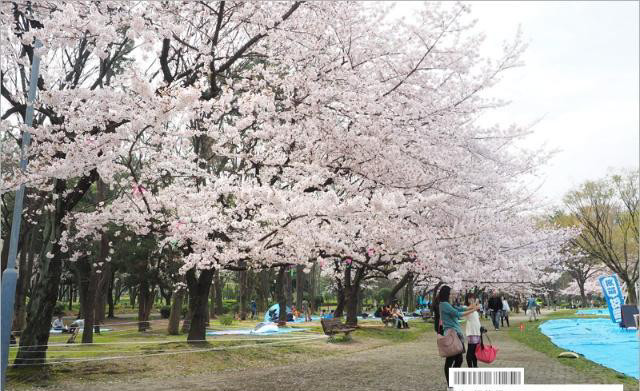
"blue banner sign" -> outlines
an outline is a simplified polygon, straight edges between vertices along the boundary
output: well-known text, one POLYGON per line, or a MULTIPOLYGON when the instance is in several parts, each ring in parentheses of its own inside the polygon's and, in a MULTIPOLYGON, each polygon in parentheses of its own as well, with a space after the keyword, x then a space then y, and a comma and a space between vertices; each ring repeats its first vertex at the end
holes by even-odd
POLYGON ((624 304, 624 300, 618 279, 615 275, 611 276, 603 276, 598 279, 603 290, 604 296, 607 302, 611 319, 614 323, 620 323, 622 320, 622 305, 624 304))

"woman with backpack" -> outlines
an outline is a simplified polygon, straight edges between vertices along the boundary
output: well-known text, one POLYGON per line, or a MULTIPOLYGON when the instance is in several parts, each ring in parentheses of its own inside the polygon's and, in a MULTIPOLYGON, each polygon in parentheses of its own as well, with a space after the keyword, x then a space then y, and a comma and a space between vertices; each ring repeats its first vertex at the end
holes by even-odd
POLYGON ((461 367, 463 361, 464 345, 464 336, 460 326, 459 319, 474 312, 479 308, 474 302, 470 307, 454 307, 449 303, 451 292, 451 288, 446 285, 441 287, 434 304, 434 317, 436 332, 442 335, 446 335, 447 331, 450 329, 454 331, 462 344, 462 352, 446 358, 444 368, 447 385, 449 384, 449 368, 457 368, 461 367))

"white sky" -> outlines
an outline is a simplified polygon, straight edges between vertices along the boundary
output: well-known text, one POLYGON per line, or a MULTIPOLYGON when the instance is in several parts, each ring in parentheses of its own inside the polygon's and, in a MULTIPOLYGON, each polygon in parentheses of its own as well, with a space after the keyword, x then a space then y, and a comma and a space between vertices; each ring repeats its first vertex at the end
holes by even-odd
MULTIPOLYGON (((478 30, 485 32, 487 37, 483 51, 490 55, 500 48, 503 41, 513 39, 520 24, 524 39, 529 45, 523 58, 525 66, 508 72, 501 83, 493 90, 492 95, 512 102, 509 106, 487 116, 487 120, 508 124, 528 125, 541 118, 528 142, 533 146, 545 144, 548 148, 561 150, 542 171, 545 178, 538 195, 548 199, 549 205, 560 203, 564 194, 586 180, 601 178, 613 169, 638 168, 640 143, 639 136, 639 72, 639 12, 639 2, 538 2, 475 1, 470 3, 473 16, 478 19, 478 30)), ((394 13, 410 16, 419 3, 397 3, 394 13)))

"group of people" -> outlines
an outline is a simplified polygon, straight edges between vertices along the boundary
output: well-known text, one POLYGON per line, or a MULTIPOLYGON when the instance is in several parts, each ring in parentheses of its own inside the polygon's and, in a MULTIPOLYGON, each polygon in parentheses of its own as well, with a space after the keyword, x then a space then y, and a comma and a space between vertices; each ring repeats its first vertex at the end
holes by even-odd
POLYGON ((63 320, 62 315, 57 315, 55 319, 53 320, 52 325, 52 329, 57 331, 61 331, 63 333, 74 333, 76 329, 84 327, 84 319, 77 319, 72 322, 68 327, 65 325, 63 320))
POLYGON ((525 309, 525 314, 529 311, 529 321, 536 320, 537 322, 537 317, 540 313, 540 307, 537 302, 536 299, 535 295, 532 295, 527 301, 527 303, 525 309))
POLYGON ((303 316, 304 316, 305 320, 305 322, 309 322, 312 321, 311 312, 310 307, 308 302, 305 298, 302 302, 301 309, 299 310, 295 307, 297 306, 292 306, 292 311, 294 318, 299 318, 303 316))
POLYGON ((496 331, 499 330, 500 326, 504 327, 504 323, 506 319, 507 327, 509 327, 509 317, 510 307, 508 302, 505 297, 500 297, 495 291, 491 296, 488 301, 487 308, 492 320, 492 322, 496 331))
POLYGON ((434 323, 436 332, 444 336, 449 329, 453 329, 463 345, 463 351, 455 356, 446 357, 444 369, 447 383, 449 385, 449 368, 460 368, 463 362, 463 354, 465 354, 465 334, 467 339, 466 358, 467 365, 470 369, 478 366, 478 361, 475 354, 476 347, 481 341, 481 335, 482 329, 479 314, 480 306, 473 292, 466 295, 465 306, 455 306, 450 303, 452 289, 446 285, 441 287, 434 302, 434 323), (460 325, 460 320, 463 316, 466 320, 466 329, 464 334, 460 325))
MULTIPOLYGON (((494 291, 485 306, 479 303, 475 295, 469 292, 466 296, 464 306, 459 306, 458 298, 451 305, 452 289, 447 285, 441 287, 433 303, 434 323, 436 332, 444 336, 450 328, 454 331, 462 343, 463 351, 457 355, 446 358, 444 368, 447 385, 449 381, 449 368, 461 367, 463 360, 463 356, 466 352, 466 361, 469 368, 478 367, 478 361, 475 354, 477 345, 481 342, 482 333, 487 331, 480 324, 480 313, 484 308, 485 314, 489 313, 495 330, 499 330, 500 325, 504 326, 504 320, 509 325, 509 313, 511 309, 507 300, 494 291), (466 321, 466 328, 464 334, 460 325, 460 320, 463 316, 466 321), (465 334, 467 347, 465 348, 465 334)), ((536 319, 539 312, 539 307, 534 294, 527 301, 526 308, 529 312, 529 320, 536 319)))
POLYGON ((406 320, 404 314, 397 303, 394 306, 386 305, 380 308, 376 311, 376 315, 382 318, 383 321, 390 320, 394 322, 394 326, 400 329, 405 328, 409 328, 408 322, 406 320))

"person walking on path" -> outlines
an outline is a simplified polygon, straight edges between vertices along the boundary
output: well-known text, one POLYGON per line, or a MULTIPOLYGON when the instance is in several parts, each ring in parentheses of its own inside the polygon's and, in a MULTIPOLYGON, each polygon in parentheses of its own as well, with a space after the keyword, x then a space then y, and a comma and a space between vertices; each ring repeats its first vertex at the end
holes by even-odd
POLYGON ((510 326, 509 321, 509 317, 510 307, 506 298, 504 296, 502 299, 502 311, 501 322, 501 326, 504 327, 504 323, 505 319, 508 327, 510 326))
MULTIPOLYGON (((478 368, 478 361, 475 354, 476 348, 481 340, 481 325, 478 311, 473 311, 465 316, 466 322, 466 327, 465 331, 467 338, 468 345, 467 349, 466 358, 467 366, 470 368, 478 368)), ((473 293, 468 293, 465 303, 469 308, 473 305, 478 305, 476 297, 473 293)))
POLYGON ((449 286, 445 285, 441 287, 434 305, 434 326, 437 332, 443 335, 450 329, 454 330, 462 343, 463 351, 457 355, 446 358, 444 368, 447 385, 449 384, 449 368, 457 368, 461 367, 463 360, 464 346, 464 338, 462 330, 460 326, 459 319, 477 310, 475 303, 470 307, 453 307, 449 302, 451 291, 449 286))
POLYGON ((537 305, 535 297, 535 295, 531 295, 527 303, 527 308, 529 312, 529 321, 532 321, 532 318, 537 321, 537 313, 536 309, 537 305))
POLYGON ((492 322, 496 331, 498 331, 500 326, 499 321, 500 321, 501 313, 503 305, 502 306, 502 301, 495 290, 489 300, 489 306, 491 313, 492 322))

